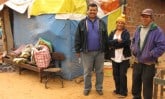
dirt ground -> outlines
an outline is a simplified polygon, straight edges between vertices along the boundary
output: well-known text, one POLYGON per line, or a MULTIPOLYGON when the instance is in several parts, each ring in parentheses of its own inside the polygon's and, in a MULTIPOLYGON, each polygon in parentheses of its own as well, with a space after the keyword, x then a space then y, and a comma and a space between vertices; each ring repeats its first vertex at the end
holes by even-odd
MULTIPOLYGON (((92 78, 92 82, 93 86, 90 94, 88 95, 90 96, 84 96, 83 93, 83 82, 79 83, 80 84, 75 83, 76 78, 70 81, 68 80, 64 80, 64 88, 61 88, 61 84, 59 80, 57 79, 52 80, 48 82, 48 89, 45 89, 44 84, 39 82, 39 78, 37 73, 32 71, 23 71, 21 75, 18 74, 18 71, 14 71, 16 72, 8 72, 0 73, 0 99, 118 99, 117 96, 113 95, 112 92, 114 89, 114 83, 112 75, 108 76, 105 76, 104 79, 103 90, 104 94, 103 96, 99 96, 95 90, 95 75, 93 74, 92 78)), ((129 68, 128 71, 127 75, 128 79, 128 96, 124 99, 132 99, 131 91, 132 79, 132 68, 129 68)), ((164 67, 165 59, 165 55, 159 60, 161 60, 160 62, 164 67)))
MULTIPOLYGON (((0 99, 117 99, 117 97, 116 96, 112 94, 112 92, 114 89, 114 84, 113 77, 111 76, 107 77, 107 75, 104 79, 103 89, 104 94, 103 96, 99 96, 95 90, 95 85, 94 87, 95 81, 95 76, 93 73, 92 82, 93 86, 90 94, 88 95, 90 96, 84 96, 83 93, 83 82, 79 83, 80 84, 75 83, 75 81, 76 79, 71 80, 73 81, 64 80, 64 88, 61 88, 61 84, 59 80, 58 79, 52 80, 48 82, 48 89, 45 89, 44 84, 39 82, 39 78, 37 73, 30 71, 25 71, 20 75, 19 76, 18 71, 15 72, 1 73, 0 74, 0 99)), ((131 67, 128 71, 128 89, 129 87, 128 97, 125 99, 131 99, 131 80, 132 70, 131 67)))

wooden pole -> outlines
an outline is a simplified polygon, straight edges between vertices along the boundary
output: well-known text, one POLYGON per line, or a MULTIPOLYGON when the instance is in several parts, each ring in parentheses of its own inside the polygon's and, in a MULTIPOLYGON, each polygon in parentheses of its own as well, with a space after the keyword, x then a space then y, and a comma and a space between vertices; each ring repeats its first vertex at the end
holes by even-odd
POLYGON ((7 52, 8 53, 14 46, 13 41, 13 37, 11 27, 10 17, 9 8, 8 7, 4 7, 1 14, 2 20, 2 28, 3 32, 2 30, 3 33, 2 38, 3 42, 2 40, 3 44, 3 50, 7 52))

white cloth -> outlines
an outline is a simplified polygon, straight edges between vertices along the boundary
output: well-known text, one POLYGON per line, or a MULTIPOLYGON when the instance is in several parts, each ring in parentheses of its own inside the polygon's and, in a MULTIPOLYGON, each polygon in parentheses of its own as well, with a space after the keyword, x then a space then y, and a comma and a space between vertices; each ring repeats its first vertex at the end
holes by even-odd
POLYGON ((33 0, 7 0, 9 1, 5 2, 5 6, 6 5, 10 8, 22 14, 25 13, 25 12, 27 9, 29 5, 32 1, 33 0))
POLYGON ((5 4, 0 4, 0 11, 3 9, 4 5, 5 4))
POLYGON ((121 49, 116 49, 115 52, 115 56, 114 61, 118 63, 122 62, 123 58, 124 60, 123 52, 123 48, 119 48, 121 49))
POLYGON ((55 18, 58 19, 64 19, 67 20, 65 19, 76 20, 81 20, 86 17, 86 15, 80 14, 75 14, 71 13, 69 14, 56 14, 55 18))

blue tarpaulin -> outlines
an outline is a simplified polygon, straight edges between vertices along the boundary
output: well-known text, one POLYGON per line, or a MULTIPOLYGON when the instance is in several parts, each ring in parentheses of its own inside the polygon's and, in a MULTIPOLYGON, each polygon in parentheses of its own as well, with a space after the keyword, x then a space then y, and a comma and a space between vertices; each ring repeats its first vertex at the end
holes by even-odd
MULTIPOLYGON (((34 17, 33 17, 29 19, 26 16, 28 15, 24 15, 14 12, 14 35, 14 43, 16 47, 18 47, 22 44, 27 44, 31 43, 32 44, 36 44, 36 43, 40 37, 51 42, 54 50, 55 51, 64 53, 64 54, 66 58, 62 63, 62 67, 63 77, 70 80, 74 78, 83 74, 83 69, 82 64, 79 64, 78 61, 77 57, 75 56, 74 41, 74 37, 75 33, 78 23, 78 21, 72 20, 63 20, 55 19, 55 15, 42 15, 34 17)), ((105 16, 104 21, 106 21, 106 17, 105 16)))

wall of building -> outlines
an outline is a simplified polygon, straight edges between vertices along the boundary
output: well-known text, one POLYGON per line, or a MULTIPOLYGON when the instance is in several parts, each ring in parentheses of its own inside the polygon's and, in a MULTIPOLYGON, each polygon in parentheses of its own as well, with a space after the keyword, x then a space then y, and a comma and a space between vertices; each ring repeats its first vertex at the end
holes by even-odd
POLYGON ((127 22, 127 29, 130 31, 131 35, 131 37, 134 32, 136 28, 136 26, 140 24, 140 13, 143 9, 148 8, 152 8, 154 11, 154 20, 165 32, 165 6, 164 8, 165 4, 165 0, 127 0, 127 3, 125 9, 126 16, 127 22))

